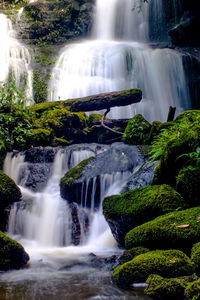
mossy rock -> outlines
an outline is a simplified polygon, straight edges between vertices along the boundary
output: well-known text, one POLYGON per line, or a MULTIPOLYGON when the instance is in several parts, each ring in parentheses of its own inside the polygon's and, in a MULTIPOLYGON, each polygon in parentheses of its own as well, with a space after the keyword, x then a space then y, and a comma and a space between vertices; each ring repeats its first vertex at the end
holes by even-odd
POLYGON ((191 259, 194 263, 196 266, 196 274, 197 272, 200 276, 200 242, 197 243, 193 245, 195 246, 192 247, 191 254, 191 259))
POLYGON ((146 282, 148 286, 144 291, 145 294, 156 300, 176 300, 180 299, 180 300, 184 299, 184 293, 185 289, 192 280, 193 282, 193 277, 187 277, 181 278, 183 277, 175 278, 163 278, 162 276, 151 274, 148 278, 146 282))
POLYGON ((150 135, 151 125, 144 119, 142 115, 136 115, 135 117, 130 120, 129 121, 122 138, 122 141, 125 143, 135 145, 143 145, 148 144, 150 135))
POLYGON ((120 264, 123 264, 133 259, 137 256, 141 254, 143 254, 149 252, 150 250, 146 248, 140 247, 137 247, 133 248, 129 250, 124 251, 124 252, 120 258, 120 264))
POLYGON ((194 268, 193 264, 189 258, 182 252, 178 250, 154 250, 156 251, 151 251, 140 255, 136 257, 132 260, 114 269, 113 274, 113 279, 116 284, 120 286, 127 286, 133 283, 142 282, 146 281, 149 275, 153 274, 157 274, 167 278, 172 277, 186 276, 193 274, 194 268))
POLYGON ((191 206, 195 206, 200 205, 200 168, 191 166, 188 166, 188 167, 181 169, 177 177, 176 184, 176 189, 184 198, 190 205, 191 206))
POLYGON ((189 300, 200 300, 200 279, 197 280, 191 283, 189 283, 185 290, 184 297, 184 299, 189 300))
POLYGON ((176 118, 176 120, 172 122, 168 122, 171 124, 167 128, 163 128, 154 141, 153 141, 150 153, 154 159, 160 158, 160 164, 156 167, 152 184, 161 184, 166 183, 174 187, 176 186, 176 177, 181 169, 182 169, 186 161, 185 156, 180 159, 180 155, 189 153, 195 151, 200 144, 200 111, 186 111, 176 118))
POLYGON ((60 185, 61 189, 65 186, 70 186, 74 184, 75 180, 79 179, 82 175, 83 170, 84 168, 88 163, 90 161, 94 158, 92 157, 89 158, 82 161, 77 165, 73 168, 72 168, 62 177, 60 181, 60 185))
POLYGON ((38 103, 28 107, 30 111, 35 113, 37 117, 40 117, 43 112, 57 108, 63 107, 61 106, 63 105, 59 102, 53 101, 55 102, 50 102, 38 103))
POLYGON ((90 114, 88 120, 88 125, 91 126, 92 126, 95 121, 98 121, 102 119, 102 115, 100 114, 96 114, 92 113, 94 114, 90 114))
POLYGON ((52 129, 56 137, 63 138, 67 140, 74 139, 79 140, 84 133, 83 131, 86 126, 87 128, 87 120, 88 118, 86 114, 82 112, 74 113, 70 112, 67 108, 60 106, 62 107, 56 108, 52 110, 48 110, 43 112, 39 121, 43 128, 50 129, 52 129))
POLYGON ((103 202, 103 212, 106 219, 115 238, 120 245, 124 246, 124 238, 127 232, 133 228, 155 218, 156 217, 179 208, 187 208, 187 206, 180 195, 174 189, 167 185, 163 185, 159 186, 147 186, 138 188, 121 195, 115 195, 105 198, 103 202))
POLYGON ((200 211, 200 207, 196 207, 181 211, 173 212, 166 214, 133 229, 127 234, 125 238, 125 242, 126 248, 130 249, 139 246, 146 247, 150 249, 166 249, 173 248, 182 250, 189 254, 194 243, 200 239, 200 225, 199 221, 200 211))
POLYGON ((12 269, 18 269, 28 263, 29 257, 22 246, 18 243, 10 238, 0 231, 0 270, 4 271, 12 269))
POLYGON ((20 201, 22 196, 19 188, 13 180, 2 171, 0 169, 0 210, 1 210, 14 203, 20 201))
POLYGON ((46 146, 50 145, 52 140, 53 136, 52 130, 50 130, 42 128, 38 128, 36 129, 32 129, 31 131, 32 135, 27 141, 29 147, 32 146, 46 146))

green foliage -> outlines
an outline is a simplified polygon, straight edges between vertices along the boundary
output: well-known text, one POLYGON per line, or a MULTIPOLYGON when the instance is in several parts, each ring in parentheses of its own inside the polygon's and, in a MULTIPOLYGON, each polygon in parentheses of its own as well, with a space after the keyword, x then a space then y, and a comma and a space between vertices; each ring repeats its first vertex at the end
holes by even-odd
POLYGON ((33 90, 34 98, 36 103, 41 103, 47 101, 48 91, 48 87, 47 82, 50 78, 50 74, 45 74, 47 75, 41 76, 38 72, 34 72, 33 77, 33 90))
POLYGON ((125 244, 128 249, 139 246, 146 247, 150 249, 166 249, 173 248, 182 250, 188 253, 190 252, 190 250, 194 243, 200 239, 199 221, 200 211, 200 207, 196 207, 185 210, 174 212, 158 217, 152 221, 150 221, 133 229, 126 235, 125 240, 125 244))
POLYGON ((194 270, 193 264, 189 258, 182 252, 178 250, 164 250, 166 251, 159 250, 151 251, 140 255, 136 257, 132 260, 114 269, 113 274, 113 279, 115 283, 121 286, 127 286, 133 283, 138 282, 142 282, 146 281, 149 275, 153 274, 157 274, 166 277, 173 277, 184 276, 193 274, 194 270))
POLYGON ((200 193, 200 168, 189 165, 189 166, 184 168, 180 170, 176 179, 176 189, 184 198, 190 206, 196 206, 200 205, 200 201, 199 197, 200 193))
POLYGON ((192 152, 185 154, 180 155, 177 159, 177 160, 181 158, 186 158, 187 160, 187 162, 183 164, 186 165, 191 165, 195 167, 200 167, 200 147, 197 147, 195 152, 192 152))

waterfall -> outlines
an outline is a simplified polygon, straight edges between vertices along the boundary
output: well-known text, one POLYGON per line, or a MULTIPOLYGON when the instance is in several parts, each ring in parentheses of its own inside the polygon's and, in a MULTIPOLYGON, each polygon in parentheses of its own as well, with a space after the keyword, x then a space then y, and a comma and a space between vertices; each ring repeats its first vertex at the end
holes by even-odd
MULTIPOLYGON (((0 71, 0 83, 5 82, 10 76, 14 81, 17 87, 23 89, 27 98, 32 99, 33 98, 32 85, 32 71, 30 67, 31 59, 31 55, 28 49, 17 41, 16 39, 12 37, 14 34, 11 22, 4 14, 0 14, 0 38, 1 42, 0 61, 1 68, 0 71)), ((31 99, 30 101, 26 104, 31 104, 31 99)))
MULTIPOLYGON (((104 197, 112 194, 119 193, 132 173, 132 167, 126 164, 131 169, 102 174, 98 179, 95 176, 90 179, 92 183, 92 191, 89 191, 89 186, 86 181, 83 183, 84 189, 80 202, 81 206, 74 203, 70 204, 61 198, 59 184, 60 178, 70 169, 76 165, 81 161, 92 156, 99 156, 104 157, 106 151, 119 148, 118 144, 115 146, 103 146, 92 144, 91 145, 73 146, 61 149, 57 149, 53 163, 51 163, 51 175, 48 180, 46 185, 42 190, 36 191, 30 190, 26 185, 27 175, 30 171, 29 165, 34 163, 28 162, 24 153, 16 152, 7 154, 4 165, 4 172, 14 179, 20 186, 22 193, 22 201, 15 204, 11 210, 8 230, 9 234, 18 240, 26 247, 32 247, 30 249, 60 247, 68 247, 73 244, 93 248, 113 247, 115 243, 109 228, 103 216, 101 203, 104 197), (96 195, 97 182, 100 189, 98 199, 96 195), (95 205, 95 201, 99 201, 99 206, 95 205), (89 198, 91 198, 91 203, 88 205, 89 198), (75 217, 77 222, 73 222, 75 217)), ((135 168, 139 163, 137 150, 133 147, 135 156, 132 160, 135 168)), ((113 160, 116 156, 112 153, 113 160)), ((130 150, 130 146, 126 146, 130 150)))
MULTIPOLYGON (((60 99, 65 100, 65 99, 76 98, 104 92, 108 92, 138 87, 142 89, 143 93, 143 98, 141 103, 127 108, 113 108, 108 116, 112 118, 129 118, 138 113, 143 114, 149 121, 158 120, 162 121, 166 120, 169 106, 177 106, 177 113, 189 108, 189 98, 182 62, 181 54, 174 50, 168 49, 153 49, 148 45, 149 39, 149 26, 148 24, 150 4, 144 3, 139 10, 140 1, 134 1, 128 0, 124 1, 118 0, 107 1, 101 0, 96 0, 96 12, 93 29, 92 40, 86 40, 82 42, 68 45, 62 49, 55 67, 53 70, 49 87, 49 100, 52 101, 60 99)), ((161 0, 156 0, 154 6, 154 18, 160 18, 162 6, 157 4, 161 0)))

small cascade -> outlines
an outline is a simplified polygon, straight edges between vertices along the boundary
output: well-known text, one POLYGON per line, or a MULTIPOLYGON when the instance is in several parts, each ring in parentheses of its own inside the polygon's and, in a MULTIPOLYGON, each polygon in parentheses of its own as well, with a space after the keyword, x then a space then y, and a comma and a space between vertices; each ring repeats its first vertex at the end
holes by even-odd
POLYGON ((85 41, 76 44, 68 45, 62 49, 59 58, 53 71, 49 87, 49 101, 77 98, 100 93, 127 89, 135 87, 141 88, 143 92, 143 98, 141 103, 130 107, 113 108, 107 116, 111 118, 129 118, 138 113, 142 114, 150 121, 156 120, 165 121, 167 117, 169 106, 177 106, 177 113, 189 108, 189 96, 186 84, 181 54, 171 49, 153 49, 147 44, 149 41, 149 26, 148 22, 150 10, 155 19, 155 22, 159 22, 162 12, 162 7, 160 0, 156 0, 153 4, 146 4, 136 0, 125 0, 127 1, 116 0, 108 1, 96 0, 96 12, 93 29, 92 40, 85 41))
MULTIPOLYGON (((0 73, 0 83, 6 81, 9 77, 13 79, 17 87, 23 89, 28 100, 33 98, 32 85, 32 71, 30 67, 31 59, 31 55, 28 49, 23 45, 18 42, 13 36, 14 34, 11 22, 4 14, 0 14, 0 38, 1 42, 0 61, 1 68, 0 73)), ((31 99, 29 104, 28 102, 27 105, 31 104, 31 99)))
MULTIPOLYGON (((101 203, 104 197, 119 192, 127 182, 133 168, 137 166, 140 161, 136 148, 122 145, 125 162, 124 166, 130 170, 125 171, 116 171, 89 178, 91 183, 83 182, 82 191, 82 198, 76 203, 69 203, 61 198, 59 184, 60 179, 68 170, 76 165, 81 161, 92 156, 96 156, 97 161, 102 159, 108 151, 115 161, 116 156, 114 155, 118 150, 120 143, 115 144, 117 145, 103 146, 94 144, 88 145, 76 145, 61 149, 57 149, 53 163, 50 163, 51 173, 46 185, 42 190, 35 192, 26 187, 27 176, 31 171, 30 165, 35 164, 27 160, 28 154, 19 152, 12 153, 8 153, 5 160, 4 171, 19 183, 23 196, 23 200, 15 204, 10 213, 9 230, 9 234, 17 239, 26 247, 31 245, 31 249, 41 248, 64 247, 68 247, 73 244, 78 245, 84 245, 88 247, 111 247, 115 243, 107 224, 103 216, 102 211, 101 203), (128 156, 132 157, 133 153, 136 155, 130 167, 128 161, 128 156), (105 245, 103 242, 105 237, 105 245)), ((44 161, 40 164, 45 164, 46 159, 44 154, 44 161)))

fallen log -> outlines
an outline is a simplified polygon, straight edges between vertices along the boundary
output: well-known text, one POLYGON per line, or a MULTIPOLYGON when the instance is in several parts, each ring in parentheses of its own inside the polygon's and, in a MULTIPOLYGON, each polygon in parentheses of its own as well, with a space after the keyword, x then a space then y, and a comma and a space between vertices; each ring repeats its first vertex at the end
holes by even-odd
POLYGON ((114 92, 98 94, 99 95, 94 95, 77 99, 68 100, 64 101, 59 101, 65 106, 69 106, 71 111, 73 112, 77 112, 84 111, 84 112, 95 111, 106 109, 108 109, 112 107, 121 106, 126 106, 131 104, 138 103, 141 101, 142 97, 142 93, 140 89, 136 88, 132 89, 114 92))

